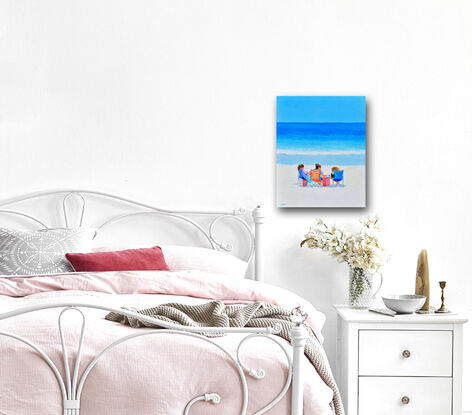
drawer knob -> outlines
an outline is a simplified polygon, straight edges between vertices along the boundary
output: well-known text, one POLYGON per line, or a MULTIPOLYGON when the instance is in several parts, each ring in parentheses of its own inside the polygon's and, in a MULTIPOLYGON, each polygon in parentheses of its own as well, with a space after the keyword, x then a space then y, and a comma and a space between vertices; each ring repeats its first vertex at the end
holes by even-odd
POLYGON ((410 398, 406 396, 403 396, 401 400, 402 403, 406 405, 407 404, 409 404, 410 400, 410 398))
POLYGON ((402 356, 405 358, 409 358, 411 355, 410 351, 409 350, 405 350, 402 352, 402 356))

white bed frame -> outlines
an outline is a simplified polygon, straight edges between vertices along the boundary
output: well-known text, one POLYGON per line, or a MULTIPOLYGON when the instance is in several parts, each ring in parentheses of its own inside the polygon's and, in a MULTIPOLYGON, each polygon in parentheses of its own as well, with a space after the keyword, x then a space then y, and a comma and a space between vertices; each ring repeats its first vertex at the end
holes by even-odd
MULTIPOLYGON (((303 366, 304 350, 308 334, 303 324, 306 319, 306 314, 298 308, 292 311, 292 319, 295 325, 291 332, 292 354, 288 353, 282 345, 279 337, 275 336, 282 329, 277 325, 270 328, 198 328, 186 327, 161 321, 134 312, 94 304, 62 302, 28 307, 0 314, 0 320, 40 310, 58 308, 58 329, 64 365, 65 380, 51 359, 37 346, 27 339, 8 332, 0 331, 0 334, 21 342, 36 351, 54 373, 62 394, 64 415, 79 415, 81 397, 84 384, 88 376, 103 355, 113 348, 133 338, 151 335, 162 335, 166 333, 193 337, 209 343, 224 353, 234 363, 239 375, 243 393, 243 401, 241 407, 241 415, 247 415, 248 391, 246 376, 262 380, 265 375, 265 370, 246 367, 241 358, 241 350, 244 343, 256 337, 264 337, 272 341, 284 351, 287 358, 288 374, 283 389, 270 403, 252 415, 260 415, 267 412, 281 400, 292 386, 292 398, 291 415, 303 415, 303 366), (86 324, 86 318, 81 309, 91 308, 115 312, 160 326, 163 330, 138 330, 111 343, 95 357, 79 377, 79 371, 86 324), (65 313, 73 311, 79 314, 81 321, 81 329, 73 371, 69 366, 68 353, 64 340, 62 317, 65 313), (247 334, 239 344, 236 354, 233 355, 209 338, 197 333, 242 333, 247 334)), ((140 215, 156 215, 175 219, 194 230, 205 240, 208 248, 230 252, 234 249, 232 244, 219 241, 214 237, 214 229, 223 221, 234 220, 249 237, 249 255, 244 259, 248 260, 254 259, 254 279, 262 282, 264 278, 264 267, 262 249, 264 214, 263 208, 259 206, 252 210, 250 221, 245 209, 226 211, 173 210, 160 208, 119 196, 97 191, 68 189, 33 193, 13 198, 0 202, 0 214, 12 215, 26 219, 44 228, 50 227, 41 219, 17 207, 23 202, 50 198, 52 201, 59 202, 65 227, 71 227, 71 204, 75 201, 78 214, 76 224, 83 226, 89 197, 99 198, 115 203, 123 203, 133 209, 124 213, 110 215, 102 224, 86 224, 102 230, 112 224, 140 215), (211 220, 206 228, 198 223, 199 216, 211 220)), ((205 391, 189 402, 182 410, 184 415, 189 415, 194 404, 201 401, 219 404, 222 400, 216 391, 205 391)))

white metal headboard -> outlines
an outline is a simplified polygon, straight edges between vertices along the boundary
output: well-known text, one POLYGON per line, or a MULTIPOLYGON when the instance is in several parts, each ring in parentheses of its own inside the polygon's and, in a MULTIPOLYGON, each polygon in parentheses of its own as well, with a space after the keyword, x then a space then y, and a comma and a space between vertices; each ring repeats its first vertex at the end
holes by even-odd
POLYGON ((47 223, 36 216, 25 212, 20 209, 11 209, 9 205, 15 205, 32 199, 44 197, 61 197, 61 204, 59 212, 62 208, 63 223, 65 227, 71 227, 70 213, 72 202, 79 203, 79 214, 77 220, 78 226, 83 226, 87 208, 87 197, 92 196, 115 202, 119 202, 129 206, 133 210, 118 214, 113 213, 100 223, 93 225, 101 231, 112 224, 133 217, 145 215, 155 215, 177 219, 185 226, 190 226, 200 234, 207 243, 208 248, 229 252, 233 250, 233 244, 223 242, 216 239, 214 231, 218 224, 224 221, 234 221, 242 230, 246 232, 249 240, 249 253, 244 259, 249 262, 253 257, 254 261, 254 280, 263 281, 264 277, 264 268, 262 248, 262 228, 265 218, 263 207, 258 206, 252 210, 252 214, 249 220, 246 209, 242 208, 226 211, 177 210, 161 208, 127 198, 99 191, 72 189, 62 189, 45 191, 27 194, 8 199, 0 202, 0 213, 25 218, 34 222, 44 228, 50 228, 47 223), (208 226, 203 226, 194 219, 199 216, 211 218, 208 226))

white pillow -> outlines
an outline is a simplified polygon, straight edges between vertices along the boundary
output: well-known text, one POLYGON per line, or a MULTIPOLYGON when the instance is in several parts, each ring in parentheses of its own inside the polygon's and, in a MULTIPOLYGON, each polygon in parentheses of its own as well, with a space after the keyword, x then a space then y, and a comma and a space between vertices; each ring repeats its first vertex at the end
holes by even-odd
MULTIPOLYGON (((244 279, 248 263, 230 254, 211 249, 198 247, 188 246, 164 245, 155 244, 151 246, 158 246, 162 249, 164 256, 166 262, 171 271, 190 270, 196 270, 204 272, 220 274, 231 277, 244 279)), ((93 248, 93 252, 117 251, 127 249, 141 248, 150 247, 150 245, 144 246, 138 246, 104 247, 93 248)))
POLYGON ((210 249, 197 247, 166 245, 161 245, 165 260, 171 270, 197 270, 205 272, 223 274, 231 277, 244 279, 246 271, 248 267, 248 263, 230 254, 210 249))
POLYGON ((98 230, 90 228, 68 228, 46 229, 33 232, 24 232, 11 229, 0 228, 0 275, 27 275, 60 273, 74 271, 65 257, 65 253, 72 252, 85 252, 90 251, 93 238, 98 230))

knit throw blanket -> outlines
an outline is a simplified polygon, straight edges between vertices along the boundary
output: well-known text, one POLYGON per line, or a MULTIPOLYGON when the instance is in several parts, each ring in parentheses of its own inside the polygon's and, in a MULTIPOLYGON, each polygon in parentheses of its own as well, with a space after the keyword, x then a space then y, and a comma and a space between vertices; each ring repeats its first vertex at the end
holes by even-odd
MULTIPOLYGON (((291 312, 268 303, 256 302, 246 306, 238 305, 226 305, 221 301, 217 300, 198 305, 188 305, 176 303, 169 303, 141 310, 127 309, 135 312, 167 322, 193 327, 272 327, 278 322, 283 330, 277 335, 290 342, 290 332, 294 325, 291 319, 291 312)), ((324 351, 310 326, 305 325, 309 335, 305 350, 305 354, 313 365, 321 378, 333 392, 333 399, 330 405, 334 415, 344 415, 344 410, 338 389, 324 351)), ((135 328, 142 327, 159 328, 159 326, 113 312, 109 312, 105 319, 128 325, 135 328)), ((219 334, 201 333, 209 337, 219 336, 219 334)))

